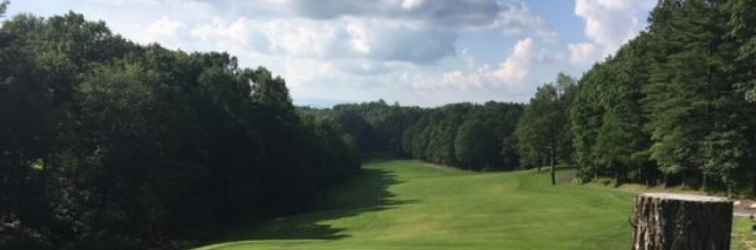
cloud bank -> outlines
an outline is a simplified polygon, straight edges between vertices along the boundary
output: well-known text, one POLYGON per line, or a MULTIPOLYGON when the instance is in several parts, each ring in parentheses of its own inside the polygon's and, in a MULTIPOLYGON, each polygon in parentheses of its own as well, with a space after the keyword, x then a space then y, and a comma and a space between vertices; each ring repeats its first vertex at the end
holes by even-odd
POLYGON ((236 55, 243 66, 254 67, 262 64, 286 79, 294 99, 343 100, 363 101, 381 98, 391 101, 428 106, 460 101, 526 101, 540 84, 550 80, 561 70, 577 76, 591 64, 610 54, 645 27, 645 17, 656 0, 584 0, 549 2, 530 0, 395 0, 358 1, 350 0, 112 0, 33 0, 11 5, 32 10, 61 9, 56 14, 64 13, 70 8, 91 18, 104 20, 117 32, 140 43, 158 43, 170 48, 191 51, 221 50, 236 55))

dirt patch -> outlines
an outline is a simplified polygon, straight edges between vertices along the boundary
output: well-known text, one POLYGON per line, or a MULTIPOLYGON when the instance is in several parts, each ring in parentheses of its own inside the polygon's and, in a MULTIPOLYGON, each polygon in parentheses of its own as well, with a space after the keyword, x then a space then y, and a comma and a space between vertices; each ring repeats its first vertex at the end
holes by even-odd
POLYGON ((735 216, 756 218, 756 201, 752 200, 736 200, 733 205, 734 205, 734 212, 735 216))

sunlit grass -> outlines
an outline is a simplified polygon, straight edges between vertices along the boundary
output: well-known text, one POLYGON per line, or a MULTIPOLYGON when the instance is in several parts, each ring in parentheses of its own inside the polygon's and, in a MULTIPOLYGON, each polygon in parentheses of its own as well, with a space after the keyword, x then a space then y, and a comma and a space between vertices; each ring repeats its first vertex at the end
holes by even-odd
MULTIPOLYGON (((224 243, 198 248, 206 250, 343 250, 414 249, 426 250, 467 249, 630 249, 632 233, 628 220, 632 210, 633 193, 594 185, 573 185, 568 178, 561 178, 563 184, 551 187, 548 172, 525 171, 505 173, 473 173, 415 161, 389 161, 367 165, 363 174, 333 191, 322 203, 322 211, 274 220, 266 224, 230 234, 224 243)), ((741 233, 750 227, 747 221, 739 220, 735 230, 741 233)), ((562 176, 568 176, 570 172, 561 171, 562 176)), ((734 238, 740 244, 741 238, 734 238)))

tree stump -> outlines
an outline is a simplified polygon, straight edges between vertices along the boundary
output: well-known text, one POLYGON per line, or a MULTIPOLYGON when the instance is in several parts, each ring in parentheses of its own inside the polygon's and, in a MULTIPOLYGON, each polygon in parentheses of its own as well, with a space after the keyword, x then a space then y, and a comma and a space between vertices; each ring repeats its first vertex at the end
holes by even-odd
POLYGON ((729 250, 733 217, 733 204, 728 198, 694 195, 661 193, 647 193, 636 196, 636 203, 632 223, 635 228, 633 250, 729 250))

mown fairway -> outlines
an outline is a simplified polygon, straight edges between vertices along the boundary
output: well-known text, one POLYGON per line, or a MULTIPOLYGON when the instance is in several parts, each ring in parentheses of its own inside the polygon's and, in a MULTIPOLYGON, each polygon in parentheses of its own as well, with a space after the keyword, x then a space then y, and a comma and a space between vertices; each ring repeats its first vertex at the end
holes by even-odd
POLYGON ((362 175, 332 193, 323 203, 323 211, 273 221, 260 227, 231 234, 227 242, 198 249, 311 250, 325 249, 332 250, 414 249, 440 250, 450 249, 630 249, 631 229, 627 221, 632 209, 632 194, 566 183, 555 188, 549 184, 548 175, 529 171, 509 173, 473 173, 439 167, 415 161, 392 161, 367 165, 362 175))

